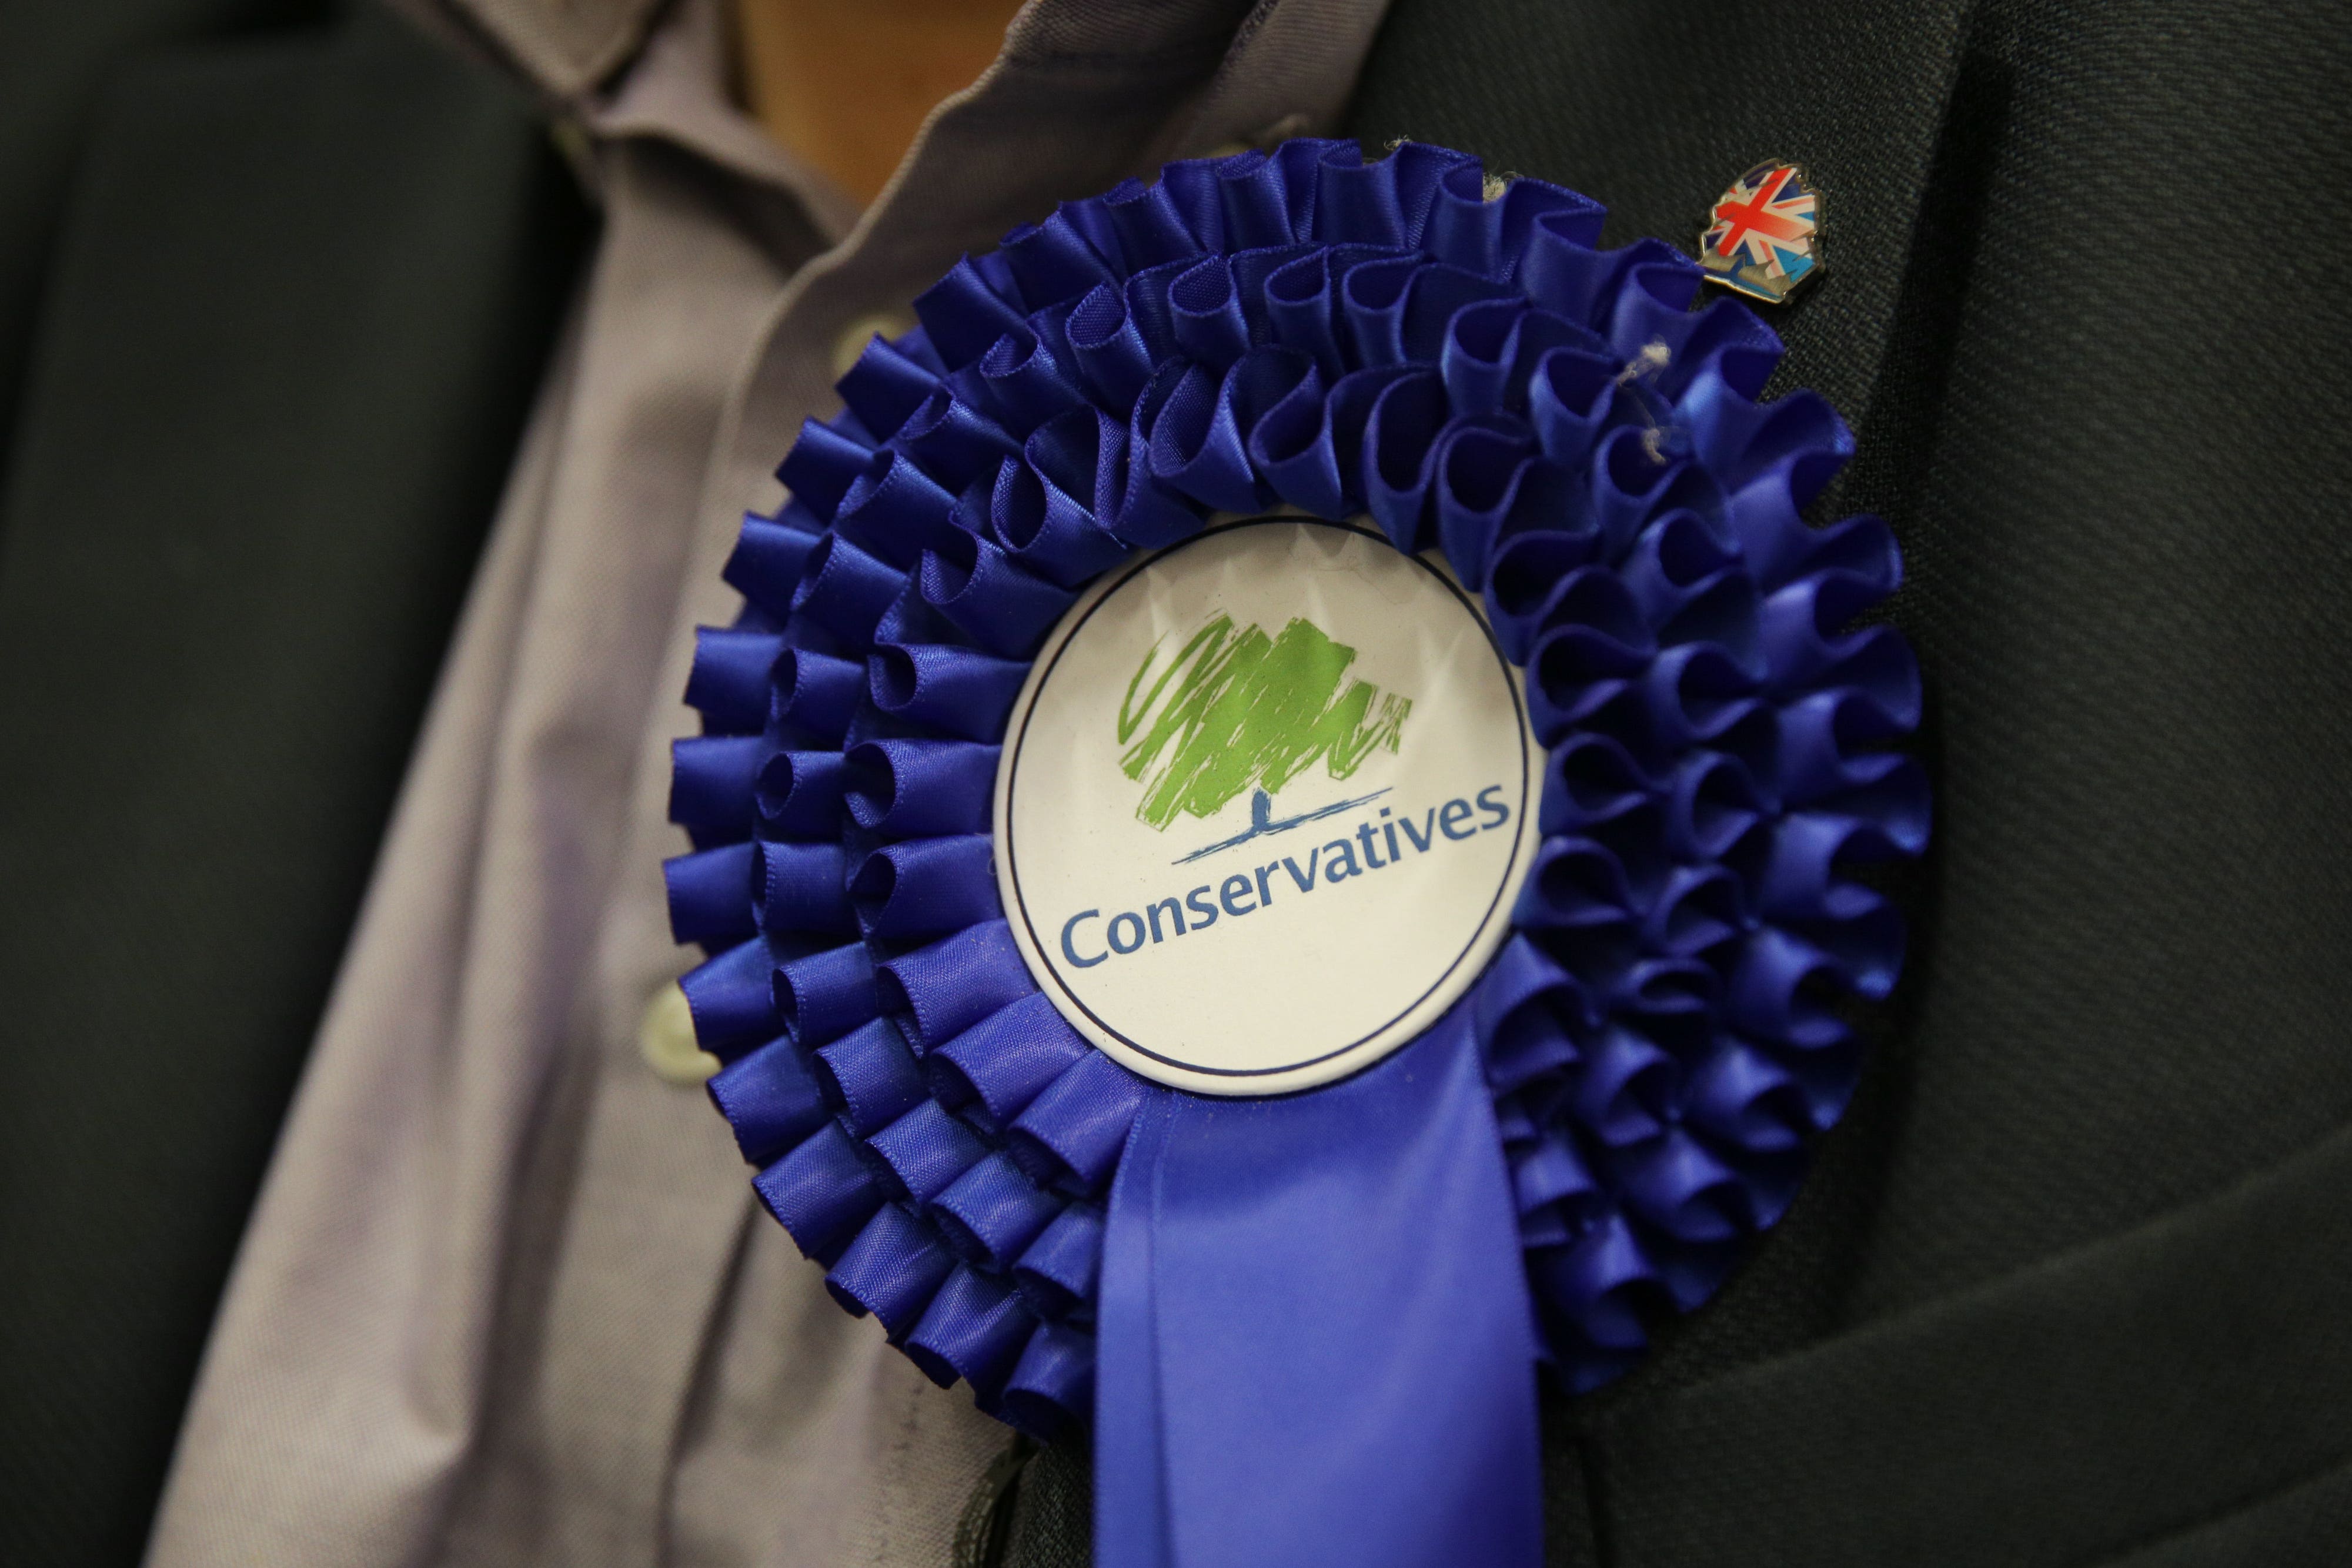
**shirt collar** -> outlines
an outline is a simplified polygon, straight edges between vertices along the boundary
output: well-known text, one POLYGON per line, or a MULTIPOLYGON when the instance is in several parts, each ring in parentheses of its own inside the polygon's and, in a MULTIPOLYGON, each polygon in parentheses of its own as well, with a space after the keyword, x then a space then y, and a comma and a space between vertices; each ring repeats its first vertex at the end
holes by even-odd
POLYGON ((596 139, 643 137, 668 141, 748 181, 785 190, 798 198, 813 224, 829 244, 847 233, 858 218, 860 204, 828 176, 784 149, 731 100, 729 91, 722 0, 680 0, 669 15, 659 21, 609 88, 583 94, 576 104, 582 127, 596 139))
MULTIPOLYGON (((1286 116, 1321 131, 1343 106, 1388 0, 1030 0, 1009 27, 1003 60, 1039 63, 1054 60, 1146 63, 1203 49, 1223 55, 1203 105, 1244 120, 1265 114, 1268 126, 1286 116)), ((600 89, 609 91, 648 47, 669 0, 391 0, 439 32, 457 34, 546 98, 580 111, 600 89)), ((716 47, 715 3, 709 46, 716 47)))
POLYGON ((443 32, 463 34, 554 105, 562 117, 593 140, 664 139, 751 183, 793 198, 835 262, 861 256, 873 286, 912 294, 958 251, 989 249, 1012 214, 1039 214, 1130 174, 1149 175, 1162 162, 1334 130, 1390 0, 1028 0, 1008 29, 1004 49, 980 79, 939 105, 880 197, 865 211, 834 183, 779 146, 730 100, 722 1, 600 0, 395 0, 443 32))

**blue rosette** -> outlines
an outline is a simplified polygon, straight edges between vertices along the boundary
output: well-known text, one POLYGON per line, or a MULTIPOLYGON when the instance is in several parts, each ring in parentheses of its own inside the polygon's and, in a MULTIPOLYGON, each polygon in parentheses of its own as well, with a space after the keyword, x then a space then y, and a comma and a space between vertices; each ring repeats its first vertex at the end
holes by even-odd
POLYGON ((1181 162, 1012 232, 994 254, 963 259, 917 302, 917 329, 871 344, 839 384, 843 412, 806 425, 777 473, 792 498, 775 516, 749 516, 724 576, 746 599, 733 627, 701 631, 688 693, 704 733, 677 744, 671 812, 696 847, 666 867, 675 933, 710 954, 683 982, 699 1040, 725 1064, 710 1083, 767 1204, 850 1312, 866 1313, 937 1382, 968 1381, 982 1408, 1041 1437, 1091 1420, 1107 1216, 1121 1163, 1164 1095, 1079 1037, 1038 989, 1013 945, 992 868, 991 798, 1007 718, 1038 647, 1087 584, 1132 557, 1190 538, 1220 512, 1368 518, 1402 551, 1441 551, 1526 679, 1529 720, 1546 753, 1538 850, 1506 944, 1452 1019, 1475 1040, 1542 1353, 1570 1389, 1591 1389, 1637 1361, 1655 1323, 1705 1301, 1797 1191, 1810 1139, 1839 1118, 1858 1072, 1849 1001, 1886 996, 1903 958, 1901 916, 1848 868, 1922 851, 1929 826, 1924 773, 1896 747, 1919 719, 1916 663, 1896 631, 1853 622, 1898 586, 1900 552, 1876 517, 1811 527, 1801 513, 1853 449, 1837 413, 1811 392, 1758 401, 1781 346, 1748 308, 1727 299, 1693 310, 1700 267, 1658 240, 1600 250, 1601 207, 1541 180, 1491 183, 1470 156, 1412 143, 1369 162, 1351 141, 1296 140, 1271 153, 1181 162))

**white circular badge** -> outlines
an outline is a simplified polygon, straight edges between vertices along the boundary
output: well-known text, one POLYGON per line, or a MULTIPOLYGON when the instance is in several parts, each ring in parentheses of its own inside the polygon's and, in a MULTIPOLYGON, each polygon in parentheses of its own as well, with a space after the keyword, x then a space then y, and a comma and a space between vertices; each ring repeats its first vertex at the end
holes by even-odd
POLYGON ((1477 608, 1439 564, 1404 555, 1370 528, 1280 516, 1234 521, 1107 576, 1076 603, 1038 655, 1013 711, 995 789, 996 873, 1015 939, 1042 988, 1078 1031, 1137 1072, 1169 1085, 1213 1094, 1265 1094, 1310 1087, 1364 1067, 1427 1028, 1460 996, 1507 936, 1514 897, 1538 841, 1532 820, 1542 756, 1528 727, 1519 675, 1499 653, 1477 608))

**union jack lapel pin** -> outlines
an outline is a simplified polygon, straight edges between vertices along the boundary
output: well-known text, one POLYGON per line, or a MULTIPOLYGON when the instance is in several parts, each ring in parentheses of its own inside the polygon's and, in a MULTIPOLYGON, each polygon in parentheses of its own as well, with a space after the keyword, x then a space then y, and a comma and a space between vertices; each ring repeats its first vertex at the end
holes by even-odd
POLYGON ((1700 240, 1700 261, 1713 280, 1747 297, 1769 303, 1780 304, 1821 270, 1822 209, 1819 193, 1808 183, 1799 165, 1774 159, 1758 164, 1738 178, 1714 204, 1700 240))

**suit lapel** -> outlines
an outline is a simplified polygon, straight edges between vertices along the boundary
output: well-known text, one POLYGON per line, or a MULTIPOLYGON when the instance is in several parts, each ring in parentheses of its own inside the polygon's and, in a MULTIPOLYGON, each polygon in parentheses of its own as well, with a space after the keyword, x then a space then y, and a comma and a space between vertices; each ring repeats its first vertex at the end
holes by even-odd
POLYGON ((0 1408, 0 1536, 29 1542, 15 1561, 135 1560, 212 1310, 322 1003, 584 235, 577 196, 520 99, 364 7, 334 31, 162 54, 128 68, 97 117, 50 273, 0 521, 0 1257, 39 1291, 0 1291, 0 1342, 15 1348, 0 1408))

